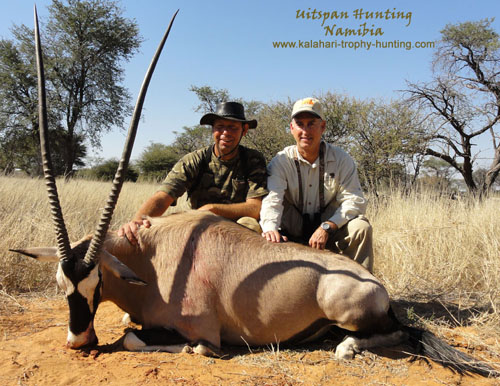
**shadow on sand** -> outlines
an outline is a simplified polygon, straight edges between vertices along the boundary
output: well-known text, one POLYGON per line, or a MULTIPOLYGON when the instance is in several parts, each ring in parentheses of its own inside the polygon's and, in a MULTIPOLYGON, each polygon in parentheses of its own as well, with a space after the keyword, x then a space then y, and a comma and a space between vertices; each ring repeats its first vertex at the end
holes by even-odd
MULTIPOLYGON (((441 301, 411 301, 404 298, 391 301, 392 307, 399 321, 405 325, 415 325, 420 319, 438 320, 453 327, 467 326, 475 316, 485 311, 477 308, 464 308, 452 303, 448 303, 441 301)), ((346 336, 346 331, 333 326, 326 334, 317 341, 311 343, 296 345, 282 343, 258 347, 234 346, 222 345, 222 359, 229 359, 243 355, 281 350, 294 350, 300 352, 310 352, 321 350, 334 352, 335 348, 346 336)), ((402 344, 397 346, 376 348, 367 350, 377 355, 391 359, 398 359, 407 358, 414 354, 413 348, 408 344, 402 344)), ((150 331, 150 337, 156 345, 161 344, 169 345, 187 343, 185 339, 175 331, 159 329, 150 331)), ((102 353, 124 351, 123 344, 124 335, 113 343, 82 349, 85 354, 96 356, 102 353)), ((130 327, 123 332, 134 331, 130 327)))

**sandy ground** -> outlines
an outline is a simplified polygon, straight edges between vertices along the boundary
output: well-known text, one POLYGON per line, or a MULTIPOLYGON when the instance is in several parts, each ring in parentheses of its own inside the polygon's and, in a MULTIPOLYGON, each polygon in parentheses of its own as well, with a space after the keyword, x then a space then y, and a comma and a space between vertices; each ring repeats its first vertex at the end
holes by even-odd
MULTIPOLYGON (((115 305, 108 303, 101 304, 96 315, 96 332, 99 338, 99 346, 86 350, 71 350, 64 347, 68 314, 66 303, 62 298, 51 299, 37 298, 36 299, 18 300, 16 304, 1 310, 0 321, 0 385, 91 385, 106 384, 115 385, 164 384, 201 385, 329 385, 333 384, 354 385, 499 385, 500 380, 488 379, 458 375, 435 364, 428 364, 423 361, 411 361, 408 355, 401 353, 402 348, 382 349, 358 355, 353 361, 336 361, 333 356, 334 342, 327 340, 317 344, 290 350, 284 350, 276 346, 258 349, 224 347, 226 355, 220 359, 207 358, 194 354, 134 353, 123 351, 121 342, 125 327, 120 322, 122 313, 115 305)), ((460 346, 455 333, 453 337, 447 337, 448 342, 460 346)))

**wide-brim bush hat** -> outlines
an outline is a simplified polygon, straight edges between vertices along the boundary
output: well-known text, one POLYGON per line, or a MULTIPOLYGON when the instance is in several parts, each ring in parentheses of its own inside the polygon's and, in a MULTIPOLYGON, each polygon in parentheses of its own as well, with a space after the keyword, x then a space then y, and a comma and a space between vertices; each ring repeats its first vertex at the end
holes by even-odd
POLYGON ((200 120, 200 125, 212 125, 213 127, 213 122, 217 119, 224 119, 236 121, 249 124, 249 128, 257 128, 257 122, 255 119, 251 120, 246 120, 244 112, 244 106, 237 102, 225 102, 217 104, 215 113, 209 113, 204 115, 200 120))

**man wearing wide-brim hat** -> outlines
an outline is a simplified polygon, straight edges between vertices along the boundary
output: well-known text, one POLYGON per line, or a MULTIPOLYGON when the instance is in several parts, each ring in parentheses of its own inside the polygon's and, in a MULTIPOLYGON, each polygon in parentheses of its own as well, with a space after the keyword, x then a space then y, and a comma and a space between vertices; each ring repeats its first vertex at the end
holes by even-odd
POLYGON ((243 105, 236 102, 225 102, 217 105, 216 112, 205 114, 199 124, 212 126, 213 145, 192 152, 182 157, 168 174, 158 191, 141 206, 132 221, 122 226, 117 234, 127 237, 131 243, 135 243, 138 226, 150 226, 149 220, 142 220, 146 216, 153 217, 193 209, 208 210, 216 214, 235 221, 249 228, 260 232, 258 221, 262 199, 267 194, 266 185, 266 164, 261 152, 239 145, 248 130, 257 127, 257 120, 246 120, 243 105))

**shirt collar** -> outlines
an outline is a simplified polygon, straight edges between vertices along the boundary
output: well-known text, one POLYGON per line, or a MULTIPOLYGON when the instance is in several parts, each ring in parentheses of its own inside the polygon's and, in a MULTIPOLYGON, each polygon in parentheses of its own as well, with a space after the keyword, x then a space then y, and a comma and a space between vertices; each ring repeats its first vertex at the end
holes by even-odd
POLYGON ((299 161, 308 165, 312 168, 315 169, 313 168, 319 167, 319 162, 320 162, 319 158, 319 154, 318 156, 313 163, 311 163, 302 156, 298 150, 298 148, 296 144, 294 149, 295 153, 297 156, 297 158, 299 161))
POLYGON ((215 153, 215 145, 212 145, 211 159, 213 162, 228 166, 230 166, 234 164, 240 159, 241 147, 239 144, 236 156, 229 160, 223 160, 218 158, 215 153))

